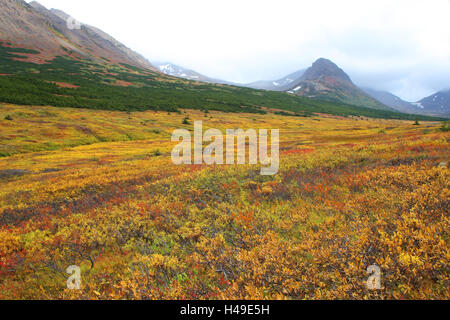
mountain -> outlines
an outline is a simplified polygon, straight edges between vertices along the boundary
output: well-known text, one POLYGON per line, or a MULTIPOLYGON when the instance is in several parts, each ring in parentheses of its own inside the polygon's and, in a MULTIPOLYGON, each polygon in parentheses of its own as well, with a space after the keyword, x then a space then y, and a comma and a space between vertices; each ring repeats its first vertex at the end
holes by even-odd
POLYGON ((412 103, 405 101, 391 93, 386 91, 377 90, 363 87, 362 90, 364 91, 373 98, 387 106, 392 108, 401 112, 410 113, 416 113, 421 111, 412 103))
POLYGON ((422 110, 422 114, 426 114, 438 116, 442 116, 450 118, 450 89, 446 90, 442 90, 413 104, 416 106, 421 110, 422 110))
POLYGON ((414 114, 438 116, 450 117, 450 90, 445 90, 434 94, 417 102, 407 102, 389 92, 376 90, 368 88, 362 88, 365 92, 378 101, 401 112, 414 114))
POLYGON ((300 70, 282 78, 277 80, 266 80, 258 81, 246 84, 238 83, 212 78, 199 73, 199 72, 171 63, 165 62, 157 62, 153 61, 153 65, 160 71, 167 75, 185 79, 203 82, 219 84, 224 84, 250 88, 274 91, 286 91, 289 87, 289 85, 299 79, 304 74, 305 70, 300 70))
POLYGON ((243 85, 246 87, 257 89, 260 89, 276 91, 286 91, 292 83, 300 79, 303 75, 305 71, 305 69, 304 69, 297 71, 285 77, 278 80, 262 81, 258 81, 243 85))
POLYGON ((153 62, 153 65, 157 68, 162 72, 167 75, 183 78, 190 80, 193 80, 207 82, 209 78, 200 74, 195 71, 191 70, 169 63, 165 63, 153 62))
POLYGON ((381 110, 394 110, 377 101, 355 85, 347 74, 334 63, 328 59, 320 58, 309 68, 305 72, 298 80, 292 83, 286 91, 292 94, 313 98, 339 102, 381 110))
POLYGON ((171 63, 163 62, 165 63, 157 62, 153 62, 153 64, 158 70, 167 75, 185 79, 198 81, 205 82, 214 83, 214 80, 193 70, 188 69, 171 63))
POLYGON ((162 72, 167 75, 185 79, 203 82, 219 84, 224 84, 250 88, 255 89, 259 89, 275 91, 286 91, 290 84, 295 81, 299 79, 303 74, 306 70, 300 70, 289 75, 283 78, 278 80, 268 81, 264 80, 246 84, 236 83, 219 79, 212 78, 199 73, 199 72, 171 63, 165 62, 157 62, 153 61, 153 65, 162 72))
MULTIPOLYGON (((156 110, 170 112, 178 112, 182 109, 213 110, 228 112, 242 112, 261 113, 274 112, 283 115, 287 113, 302 117, 308 117, 324 113, 340 116, 356 115, 367 117, 399 119, 415 119, 415 116, 384 110, 378 110, 332 101, 317 100, 281 92, 257 90, 243 87, 184 80, 164 74, 155 68, 146 60, 97 28, 76 23, 65 13, 56 9, 48 10, 37 2, 28 4, 22 0, 0 0, 0 104, 7 103, 35 106, 74 107, 101 110, 130 111, 156 110)), ((419 120, 436 120, 437 118, 421 116, 419 120)))
POLYGON ((156 66, 159 71, 167 75, 185 79, 190 80, 203 82, 215 84, 225 84, 229 85, 242 86, 242 85, 236 83, 230 82, 224 80, 211 78, 201 74, 193 70, 189 69, 171 63, 163 62, 165 63, 157 62, 153 62, 153 65, 156 66))
POLYGON ((29 4, 22 0, 0 0, 0 40, 22 47, 40 51, 39 56, 33 58, 43 62, 58 56, 70 56, 77 59, 88 59, 100 63, 121 63, 148 69, 155 70, 153 66, 143 57, 125 46, 104 32, 94 27, 85 24, 77 25, 69 15, 59 10, 48 10, 36 1, 29 4))

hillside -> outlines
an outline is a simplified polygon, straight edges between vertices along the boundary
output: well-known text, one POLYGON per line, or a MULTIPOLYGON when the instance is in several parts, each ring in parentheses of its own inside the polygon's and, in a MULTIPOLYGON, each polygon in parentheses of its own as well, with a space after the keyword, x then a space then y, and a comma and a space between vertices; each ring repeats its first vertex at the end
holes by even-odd
POLYGON ((286 91, 291 94, 295 94, 308 97, 378 109, 396 111, 404 113, 432 116, 438 116, 449 117, 449 103, 444 90, 420 101, 415 103, 405 101, 391 93, 386 91, 376 90, 369 88, 356 86, 345 72, 329 60, 323 58, 318 60, 308 69, 304 69, 297 71, 277 80, 263 80, 245 84, 234 83, 218 79, 211 78, 192 70, 170 63, 154 63, 160 71, 167 75, 173 76, 184 79, 215 84, 225 84, 256 89, 272 91, 286 91))
POLYGON ((450 89, 446 89, 448 90, 443 90, 436 93, 430 96, 425 98, 414 104, 420 110, 422 114, 426 113, 427 114, 437 116, 444 116, 450 118, 450 89))
POLYGON ((391 93, 386 91, 377 90, 369 88, 362 88, 363 92, 364 91, 373 98, 382 103, 401 112, 410 113, 418 113, 419 111, 417 107, 412 103, 405 101, 391 93))
POLYGON ((376 90, 368 88, 363 88, 364 91, 372 97, 380 102, 401 112, 415 114, 450 117, 450 95, 445 90, 425 98, 418 102, 407 102, 389 92, 385 91, 376 90))
MULTIPOLYGON (((40 51, 13 47, 11 43, 0 42, 0 102, 36 105, 50 105, 60 107, 77 107, 116 110, 164 110, 172 112, 182 109, 217 110, 231 112, 243 112, 264 113, 270 110, 277 112, 288 111, 300 116, 309 116, 315 113, 325 113, 343 116, 359 116, 383 118, 414 119, 414 116, 389 111, 377 110, 338 103, 310 99, 291 95, 281 92, 263 91, 239 87, 190 81, 172 77, 147 69, 142 69, 125 64, 99 64, 92 61, 65 56, 59 56, 44 63, 35 63, 27 61, 39 55, 40 51), (25 55, 27 60, 23 61, 25 55)), ((428 116, 420 119, 433 119, 428 116)))
POLYGON ((0 41, 11 42, 16 46, 39 51, 39 53, 26 59, 30 61, 40 62, 60 56, 69 56, 76 59, 88 59, 98 63, 124 63, 143 68, 155 70, 153 66, 144 58, 101 30, 85 24, 81 24, 80 29, 68 29, 67 14, 59 10, 48 10, 37 2, 33 2, 29 4, 22 0, 0 0, 0 41))
POLYGON ((342 116, 359 116, 381 118, 413 119, 412 116, 386 110, 376 110, 328 99, 324 96, 317 96, 315 100, 279 92, 262 91, 241 87, 218 84, 201 83, 197 81, 190 81, 163 74, 157 70, 145 59, 97 28, 83 24, 78 28, 68 27, 67 22, 69 15, 59 10, 48 10, 36 2, 28 4, 22 0, 2 0, 0 4, 0 93, 0 102, 4 102, 33 105, 50 105, 58 107, 77 107, 112 110, 162 110, 173 112, 182 109, 216 110, 230 112, 247 112, 258 113, 275 112, 282 113, 287 111, 291 114, 304 117, 320 113, 325 113, 342 116))
POLYGON ((333 101, 382 110, 394 110, 386 106, 369 96, 354 84, 348 75, 334 63, 327 59, 320 58, 309 68, 305 72, 300 79, 290 85, 288 92, 292 94, 313 98, 333 101))

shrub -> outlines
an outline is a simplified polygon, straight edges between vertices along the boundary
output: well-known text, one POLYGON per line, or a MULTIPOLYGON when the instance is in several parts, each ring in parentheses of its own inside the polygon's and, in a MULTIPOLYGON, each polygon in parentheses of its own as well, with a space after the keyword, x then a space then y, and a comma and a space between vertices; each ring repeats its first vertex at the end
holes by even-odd
POLYGON ((10 115, 6 115, 4 119, 7 120, 12 121, 13 119, 10 115))
POLYGON ((450 129, 450 121, 445 121, 447 122, 444 122, 440 128, 441 131, 444 132, 448 132, 450 129))

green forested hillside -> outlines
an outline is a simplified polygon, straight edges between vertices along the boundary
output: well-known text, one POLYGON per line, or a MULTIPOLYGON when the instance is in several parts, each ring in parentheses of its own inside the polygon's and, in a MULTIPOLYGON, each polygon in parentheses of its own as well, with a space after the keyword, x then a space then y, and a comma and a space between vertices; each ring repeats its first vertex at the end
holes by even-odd
POLYGON ((33 50, 12 48, 7 44, 0 42, 0 102, 30 105, 50 105, 60 107, 77 107, 97 109, 131 111, 152 109, 157 110, 175 111, 182 109, 216 110, 220 111, 262 113, 266 112, 264 108, 287 110, 302 116, 308 116, 315 112, 344 116, 353 115, 380 118, 432 120, 438 118, 403 114, 389 111, 377 110, 339 103, 316 100, 291 95, 281 92, 273 92, 232 86, 208 84, 174 78, 153 71, 140 69, 127 65, 116 65, 107 61, 102 65, 85 60, 77 60, 66 56, 57 58, 44 64, 39 64, 16 60, 22 58, 40 53, 33 50))

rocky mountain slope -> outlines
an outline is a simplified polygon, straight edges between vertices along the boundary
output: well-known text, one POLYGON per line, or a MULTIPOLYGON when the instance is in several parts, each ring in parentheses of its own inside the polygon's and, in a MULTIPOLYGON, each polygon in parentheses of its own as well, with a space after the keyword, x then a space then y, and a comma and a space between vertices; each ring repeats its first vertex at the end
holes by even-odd
POLYGON ((413 113, 419 111, 417 107, 412 103, 403 100, 397 96, 389 92, 385 91, 377 90, 369 88, 360 88, 365 92, 373 98, 387 106, 388 106, 402 112, 413 113))
POLYGON ((440 116, 450 117, 450 89, 446 89, 448 90, 443 90, 423 99, 413 104, 418 107, 422 114, 426 114, 440 116))
POLYGON ((308 97, 333 101, 337 101, 354 105, 383 110, 392 110, 392 108, 386 106, 368 95, 354 84, 348 75, 334 63, 328 59, 320 58, 309 68, 308 68, 300 79, 291 84, 287 91, 292 94, 308 97))
POLYGON ((401 112, 414 114, 450 117, 450 90, 443 90, 432 95, 417 102, 407 102, 389 92, 376 90, 368 88, 362 88, 365 92, 378 101, 401 112))
POLYGON ((150 62, 140 55, 97 28, 85 24, 77 25, 73 19, 69 20, 70 16, 59 10, 48 10, 36 1, 29 4, 22 0, 0 0, 0 39, 14 45, 40 51, 39 58, 43 61, 63 55, 92 60, 98 62, 122 63, 148 69, 154 69, 150 62))

